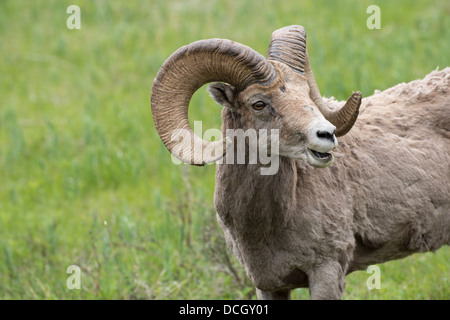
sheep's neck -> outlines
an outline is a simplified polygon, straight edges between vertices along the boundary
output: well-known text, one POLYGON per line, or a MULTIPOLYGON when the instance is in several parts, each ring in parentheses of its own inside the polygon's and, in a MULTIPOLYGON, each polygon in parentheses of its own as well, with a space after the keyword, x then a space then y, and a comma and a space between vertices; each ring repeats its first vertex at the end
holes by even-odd
POLYGON ((242 233, 248 233, 252 230, 258 230, 261 237, 267 232, 272 233, 285 225, 289 217, 291 205, 296 202, 295 197, 296 175, 296 167, 292 160, 284 158, 280 160, 280 168, 277 174, 270 176, 260 174, 259 165, 251 165, 245 164, 237 165, 232 165, 222 164, 217 166, 216 177, 216 209, 224 222, 233 225, 235 229, 242 229, 242 233), (267 231, 262 233, 263 230, 267 231))
MULTIPOLYGON (((222 220, 239 232, 239 228, 247 237, 252 237, 251 229, 258 232, 252 236, 262 237, 266 234, 276 232, 285 225, 296 202, 297 168, 295 161, 284 157, 279 157, 279 166, 277 172, 272 175, 261 175, 262 164, 218 164, 216 172, 216 187, 215 198, 216 208, 222 220)), ((239 123, 225 111, 223 116, 224 120, 222 130, 224 135, 226 129, 239 129, 239 123)), ((248 147, 246 147, 245 153, 248 154, 248 147)))

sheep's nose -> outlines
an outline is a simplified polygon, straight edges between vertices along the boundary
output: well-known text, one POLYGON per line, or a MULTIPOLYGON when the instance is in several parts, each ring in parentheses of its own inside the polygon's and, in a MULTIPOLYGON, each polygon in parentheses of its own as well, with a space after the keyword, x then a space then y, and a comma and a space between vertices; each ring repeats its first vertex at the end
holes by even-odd
POLYGON ((332 141, 333 143, 335 139, 335 134, 334 136, 335 131, 333 129, 333 132, 320 130, 316 132, 318 138, 332 141))

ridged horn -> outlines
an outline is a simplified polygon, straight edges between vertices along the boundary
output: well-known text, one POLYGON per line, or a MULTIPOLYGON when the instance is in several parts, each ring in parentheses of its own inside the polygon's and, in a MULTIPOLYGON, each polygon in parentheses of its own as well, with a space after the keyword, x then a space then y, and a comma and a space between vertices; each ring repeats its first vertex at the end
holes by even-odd
POLYGON ((295 71, 305 75, 310 89, 310 94, 311 98, 326 119, 336 126, 335 136, 343 136, 351 129, 357 118, 362 96, 360 92, 354 92, 347 101, 343 107, 338 110, 330 110, 321 97, 319 90, 312 71, 306 46, 306 31, 302 26, 296 25, 292 25, 276 30, 272 35, 271 43, 267 55, 269 60, 275 60, 283 63, 289 66, 295 71))
POLYGON ((272 82, 276 76, 276 72, 273 66, 261 55, 252 49, 242 44, 224 39, 209 39, 194 42, 179 49, 166 60, 160 69, 153 83, 151 97, 151 103, 152 113, 156 129, 163 143, 174 156, 183 162, 196 165, 215 162, 224 156, 227 144, 225 140, 211 142, 206 141, 195 135, 188 122, 188 108, 192 95, 203 85, 210 82, 219 81, 231 84, 238 90, 242 90, 253 83, 268 84, 272 82))
POLYGON ((361 104, 362 95, 360 91, 353 92, 345 104, 338 110, 330 110, 323 100, 321 96, 310 65, 308 54, 306 51, 305 72, 310 90, 310 94, 311 98, 324 116, 329 121, 336 126, 335 134, 337 137, 342 136, 349 132, 356 120, 359 113, 359 108, 361 104))
POLYGON ((267 57, 268 60, 273 60, 281 62, 290 67, 297 72, 304 74, 305 72, 304 68, 306 56, 305 57, 306 49, 306 30, 301 26, 289 26, 273 31, 267 57))

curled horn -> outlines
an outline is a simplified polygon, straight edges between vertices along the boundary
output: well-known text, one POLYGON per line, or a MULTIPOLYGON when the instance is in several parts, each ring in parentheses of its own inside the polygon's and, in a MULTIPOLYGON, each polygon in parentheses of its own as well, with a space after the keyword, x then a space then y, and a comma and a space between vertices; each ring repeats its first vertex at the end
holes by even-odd
POLYGON ((362 96, 360 92, 353 92, 343 107, 338 110, 330 110, 323 100, 314 77, 309 60, 308 53, 306 47, 306 31, 302 26, 294 25, 281 28, 272 33, 272 37, 267 56, 269 60, 273 60, 281 62, 287 65, 297 72, 306 76, 308 84, 310 88, 310 94, 311 98, 327 120, 336 126, 336 136, 343 136, 351 129, 357 118, 362 96))
POLYGON ((226 152, 227 142, 223 140, 211 142, 206 141, 195 135, 188 122, 188 108, 192 95, 204 84, 215 81, 220 81, 228 83, 241 90, 254 83, 267 84, 271 83, 276 76, 276 72, 273 66, 261 55, 247 46, 226 39, 209 39, 194 42, 179 49, 168 58, 160 69, 153 83, 151 97, 152 114, 157 131, 164 144, 171 153, 183 162, 196 165, 202 165, 216 161, 222 158, 226 152))

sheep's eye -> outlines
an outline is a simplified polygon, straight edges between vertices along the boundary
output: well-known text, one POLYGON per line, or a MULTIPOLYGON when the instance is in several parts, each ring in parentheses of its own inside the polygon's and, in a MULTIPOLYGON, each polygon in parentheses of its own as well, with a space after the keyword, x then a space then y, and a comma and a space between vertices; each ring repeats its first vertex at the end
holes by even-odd
POLYGON ((259 101, 257 102, 252 105, 253 109, 258 110, 258 111, 263 109, 266 105, 263 101, 259 101))

